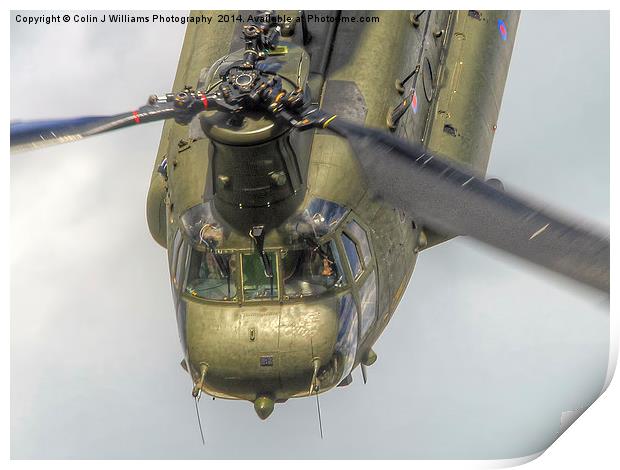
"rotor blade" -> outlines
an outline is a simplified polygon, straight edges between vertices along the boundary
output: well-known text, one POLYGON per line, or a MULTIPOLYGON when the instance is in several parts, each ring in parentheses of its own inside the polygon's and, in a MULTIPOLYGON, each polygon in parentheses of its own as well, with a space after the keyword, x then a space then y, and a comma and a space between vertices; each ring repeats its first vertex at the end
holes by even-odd
POLYGON ((323 126, 346 138, 358 156, 366 173, 370 187, 383 199, 406 212, 416 221, 448 235, 467 235, 596 288, 605 292, 609 292, 609 264, 610 244, 608 236, 541 208, 523 198, 498 189, 418 145, 413 145, 375 129, 371 129, 334 117, 324 121, 323 126))
POLYGON ((10 142, 12 151, 16 151, 37 148, 47 145, 74 141, 89 136, 142 123, 152 122, 174 117, 175 113, 174 102, 165 102, 144 106, 135 111, 109 116, 92 116, 64 119, 29 121, 16 121, 11 123, 10 142))

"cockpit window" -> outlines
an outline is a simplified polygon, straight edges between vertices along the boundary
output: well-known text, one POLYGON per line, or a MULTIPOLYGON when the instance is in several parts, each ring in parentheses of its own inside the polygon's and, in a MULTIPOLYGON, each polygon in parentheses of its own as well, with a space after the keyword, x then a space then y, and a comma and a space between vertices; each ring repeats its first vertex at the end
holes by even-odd
POLYGON ((279 292, 278 289, 278 270, 276 264, 276 257, 274 252, 267 252, 265 261, 263 260, 257 252, 242 255, 243 287, 244 300, 269 300, 278 299, 279 292), (272 275, 270 277, 265 265, 266 260, 270 266, 272 275))
MULTIPOLYGON (((216 214, 213 201, 208 201, 192 207, 183 213, 180 218, 182 234, 189 244, 193 246, 204 244, 208 246, 210 250, 217 250, 224 251, 238 249, 238 239, 233 232, 225 226, 216 214)), ((282 232, 290 234, 289 244, 297 244, 301 239, 310 237, 318 239, 336 231, 349 212, 347 208, 333 202, 318 198, 312 198, 303 209, 290 217, 282 227, 282 232)), ((245 240, 248 242, 244 248, 251 247, 250 240, 245 240)))
POLYGON ((315 237, 319 237, 331 232, 340 222, 343 219, 347 212, 345 208, 335 203, 318 198, 314 198, 310 203, 304 212, 307 220, 311 220, 312 222, 313 233, 315 237))
POLYGON ((282 274, 284 282, 284 293, 289 298, 297 298, 321 294, 330 289, 343 287, 346 283, 344 274, 336 246, 333 241, 320 245, 310 240, 306 240, 304 247, 282 251, 282 274))
POLYGON ((356 245, 354 241, 345 233, 342 233, 342 241, 351 269, 354 278, 356 278, 360 275, 362 271, 362 267, 356 245))
POLYGON ((370 265, 371 255, 368 237, 365 231, 356 221, 353 220, 346 225, 346 229, 353 237, 356 241, 360 250, 364 264, 367 269, 370 265))
POLYGON ((188 248, 186 243, 181 242, 176 255, 176 260, 175 273, 173 281, 176 289, 180 290, 182 286, 183 282, 184 266, 186 261, 188 248))
POLYGON ((304 210, 290 217, 284 227, 284 231, 290 233, 295 242, 302 238, 320 238, 335 231, 349 211, 344 207, 333 202, 318 198, 312 198, 304 210))
POLYGON ((195 245, 202 243, 208 244, 213 249, 218 248, 228 235, 223 227, 214 214, 213 203, 210 201, 205 203, 199 204, 187 210, 180 218, 182 230, 190 244, 195 245))
POLYGON ((237 294, 236 289, 236 260, 234 255, 218 254, 206 251, 199 251, 194 249, 192 251, 187 275, 186 292, 194 296, 211 300, 234 300, 237 294))
MULTIPOLYGON (((279 235, 267 241, 267 251, 261 256, 251 239, 233 231, 219 220, 212 201, 201 203, 185 211, 180 218, 181 225, 171 257, 170 272, 179 276, 172 281, 178 292, 205 300, 239 302, 253 301, 286 300, 319 295, 345 286, 351 280, 346 273, 344 253, 338 239, 350 209, 333 202, 313 197, 278 229, 279 235), (177 247, 181 242, 183 249, 177 247)), ((350 237, 349 244, 343 239, 348 256, 356 255, 349 260, 356 278, 364 269, 361 259, 365 257, 357 232, 349 227, 344 227, 350 237)))
POLYGON ((375 323, 377 315, 377 284, 375 271, 372 271, 363 284, 360 289, 361 319, 361 338, 365 337, 372 324, 375 323))

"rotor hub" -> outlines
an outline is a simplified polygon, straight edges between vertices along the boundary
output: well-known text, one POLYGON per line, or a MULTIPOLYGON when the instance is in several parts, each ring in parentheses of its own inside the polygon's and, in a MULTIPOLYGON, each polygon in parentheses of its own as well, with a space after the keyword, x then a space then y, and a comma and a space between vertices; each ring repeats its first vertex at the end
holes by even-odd
POLYGON ((254 70, 234 70, 229 73, 228 82, 233 88, 242 92, 247 93, 253 89, 258 76, 257 72, 254 70))

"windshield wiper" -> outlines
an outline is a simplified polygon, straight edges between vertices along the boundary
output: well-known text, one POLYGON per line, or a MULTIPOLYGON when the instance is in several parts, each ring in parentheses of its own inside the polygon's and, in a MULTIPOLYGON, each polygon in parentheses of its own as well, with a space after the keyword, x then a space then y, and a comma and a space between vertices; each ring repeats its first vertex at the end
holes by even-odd
POLYGON ((216 253, 215 242, 209 239, 202 240, 213 255, 219 272, 220 277, 226 278, 228 286, 228 296, 230 299, 231 283, 231 276, 229 264, 222 254, 216 253))
MULTIPOLYGON (((264 225, 259 225, 252 228, 249 233, 250 238, 253 240, 254 244, 263 265, 264 271, 265 276, 273 279, 273 268, 269 259, 267 255, 264 250, 264 225)), ((272 292, 273 290, 273 284, 272 286, 272 292)))

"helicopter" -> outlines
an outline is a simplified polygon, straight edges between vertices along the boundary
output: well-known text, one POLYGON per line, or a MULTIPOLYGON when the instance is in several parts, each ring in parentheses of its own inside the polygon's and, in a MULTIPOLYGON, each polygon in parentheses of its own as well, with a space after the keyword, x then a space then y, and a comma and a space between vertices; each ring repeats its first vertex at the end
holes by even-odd
MULTIPOLYGON (((194 302, 196 305, 221 305, 222 310, 229 306, 225 302, 235 302, 234 310, 243 311, 246 307, 266 313, 271 308, 283 309, 289 301, 292 304, 312 305, 313 297, 322 298, 324 302, 328 294, 317 294, 312 292, 312 276, 322 276, 321 282, 327 282, 328 289, 345 305, 346 291, 358 285, 366 285, 366 281, 371 278, 374 272, 377 279, 374 282, 381 286, 382 275, 378 264, 380 256, 376 241, 371 238, 379 231, 352 209, 355 203, 349 202, 342 205, 345 211, 334 207, 329 203, 339 199, 335 196, 311 200, 305 191, 298 190, 304 188, 302 177, 300 186, 296 187, 291 183, 290 189, 286 180, 292 180, 291 174, 285 172, 284 177, 278 173, 291 167, 281 165, 276 172, 269 168, 269 175, 277 191, 281 187, 293 191, 282 199, 287 203, 292 199, 294 203, 290 208, 284 204, 278 206, 282 201, 269 200, 264 204, 268 210, 251 206, 251 201, 237 199, 243 195, 233 195, 227 199, 227 181, 225 177, 213 181, 214 186, 223 185, 212 194, 218 197, 210 200, 212 204, 209 208, 202 206, 195 213, 189 213, 187 220, 183 220, 184 208, 176 216, 173 208, 158 220, 169 220, 169 215, 176 224, 181 224, 186 231, 182 234, 180 225, 166 227, 165 238, 157 227, 151 230, 157 241, 164 241, 171 248, 171 270, 175 273, 183 272, 181 279, 173 279, 174 292, 180 297, 190 299, 186 302, 194 302), (190 279, 182 278, 197 267, 191 265, 195 255, 196 259, 202 257, 211 260, 202 263, 198 269, 211 269, 218 273, 219 278, 216 287, 204 283, 200 287, 190 283, 190 279), (286 266, 293 251, 301 251, 296 255, 295 267, 309 268, 313 272, 310 278, 300 280, 298 289, 289 286, 286 280, 295 281, 296 271, 288 276, 286 266), (296 226, 297 236, 294 243, 291 241, 284 243, 277 238, 277 229, 282 223, 292 223, 296 226), (175 269, 174 260, 184 259, 184 270, 175 269), (249 287, 251 278, 261 280, 261 287, 249 287), (320 230, 325 230, 324 225, 338 227, 335 231, 322 233, 320 230), (218 298, 204 297, 215 288, 218 298), (345 237, 354 242, 355 248, 347 250, 345 245, 350 242, 345 237), (336 224, 328 218, 335 211, 337 214, 336 224), (192 240, 192 244, 182 247, 184 240, 192 240), (244 271, 244 267, 252 267, 253 273, 244 271), (303 262, 303 256, 308 256, 308 263, 303 262), (238 211, 229 210, 239 204, 238 211), (314 238, 305 236, 311 232, 314 238), (175 239, 179 243, 174 250, 175 239), (364 237, 367 236, 368 240, 366 247, 364 237), (192 252, 193 247, 202 247, 192 252), (182 255, 179 257, 179 252, 183 249, 182 255), (355 253, 359 256, 355 262, 355 253), (170 229, 179 228, 178 232, 170 229), (278 182, 285 180, 281 186, 278 182), (237 276, 233 283, 231 279, 237 276)), ((121 117, 126 120, 119 123, 118 116, 113 123, 98 121, 97 126, 102 126, 102 130, 107 130, 108 126, 124 125, 125 122, 146 122, 162 115, 177 118, 178 123, 170 126, 178 126, 182 132, 186 132, 188 123, 197 133, 203 132, 203 127, 209 129, 210 135, 219 135, 219 140, 212 138, 217 143, 212 145, 234 145, 226 140, 230 132, 243 134, 245 128, 248 132, 255 135, 259 131, 265 130, 260 128, 261 125, 266 125, 268 132, 287 133, 301 131, 295 135, 306 136, 312 133, 311 127, 322 127, 315 136, 316 141, 330 139, 325 148, 336 148, 343 155, 351 153, 345 147, 344 140, 338 140, 325 132, 331 128, 353 141, 353 147, 363 158, 365 150, 359 146, 374 148, 372 151, 377 154, 390 154, 390 150, 383 151, 387 147, 393 148, 392 153, 407 155, 411 148, 390 137, 370 131, 362 131, 360 128, 322 111, 322 108, 309 106, 302 93, 295 90, 278 89, 279 84, 276 79, 274 84, 264 80, 261 84, 273 96, 282 96, 278 101, 270 101, 265 111, 262 102, 254 109, 255 104, 243 104, 252 108, 252 114, 244 115, 245 109, 238 110, 231 107, 239 103, 229 103, 222 97, 227 93, 224 88, 221 96, 203 93, 201 85, 196 86, 197 92, 188 87, 173 96, 154 97, 146 109, 121 117), (289 100, 287 106, 277 109, 274 105, 270 111, 269 108, 283 99, 289 100), (206 121, 197 128, 195 126, 197 117, 206 121), (296 108, 295 100, 300 100, 300 108, 296 108), (209 107, 217 109, 210 115, 209 107), (206 105, 206 109, 193 108, 206 105), (279 125, 286 128, 284 130, 278 129, 279 125), (233 122, 237 117, 241 122, 233 122), (309 130, 302 130, 307 125, 309 130)), ((203 392, 224 398, 243 398, 254 402, 260 417, 266 417, 273 409, 273 402, 284 401, 292 396, 304 396, 315 392, 318 395, 340 384, 345 385, 350 372, 347 361, 355 365, 361 364, 363 370, 373 362, 373 354, 370 347, 385 326, 378 326, 389 320, 389 316, 393 312, 392 305, 382 313, 371 313, 370 320, 360 313, 367 306, 376 304, 376 301, 364 300, 365 295, 352 291, 349 307, 362 315, 357 327, 348 330, 351 333, 357 329, 362 347, 358 347, 352 358, 343 353, 335 356, 325 352, 335 347, 320 334, 308 338, 304 332, 295 331, 292 336, 299 336, 301 356, 290 368, 298 374, 291 377, 287 386, 291 390, 273 385, 274 377, 268 375, 277 372, 281 374, 287 369, 276 370, 282 367, 283 358, 269 353, 271 349, 260 343, 265 338, 265 331, 269 331, 260 320, 252 320, 258 323, 239 326, 239 331, 247 334, 245 339, 257 345, 252 353, 258 375, 264 372, 267 375, 253 376, 248 380, 254 384, 261 381, 258 377, 264 377, 261 386, 269 390, 252 390, 248 392, 247 384, 232 385, 229 390, 219 382, 221 373, 214 351, 205 351, 205 357, 213 357, 213 360, 192 361, 191 357, 199 356, 201 348, 207 346, 192 346, 192 341, 186 341, 185 367, 189 369, 195 385, 194 393, 198 395, 203 392), (378 318, 384 318, 373 329, 378 318), (255 354, 264 350, 265 354, 255 354)), ((451 224, 448 231, 442 220, 434 220, 432 213, 425 214, 422 209, 393 211, 393 207, 403 207, 403 200, 408 194, 397 195, 381 193, 381 187, 387 187, 391 181, 379 180, 386 168, 373 168, 372 165, 364 169, 366 173, 378 177, 371 186, 373 193, 380 193, 387 202, 378 202, 369 196, 366 202, 370 207, 392 206, 393 219, 398 222, 397 227, 412 229, 405 235, 406 248, 411 248, 407 265, 412 270, 417 252, 421 251, 456 234, 467 234, 468 230, 454 229, 451 224), (435 225, 437 230, 429 229, 435 225)), ((168 149, 162 153, 155 167, 153 185, 171 185, 176 171, 183 171, 183 158, 191 159, 202 145, 207 145, 210 139, 200 136, 200 138, 192 137, 182 145, 180 141, 176 143, 176 158, 168 154, 171 151, 168 149)), ((263 36, 259 45, 262 47, 270 48, 268 58, 261 59, 267 71, 272 64, 280 65, 281 57, 295 58, 295 63, 302 63, 303 47, 296 51, 293 43, 287 44, 287 36, 278 39, 276 47, 271 48, 274 39, 269 36, 275 29, 261 25, 255 26, 265 30, 260 32, 263 36)), ((449 173, 457 179, 461 187, 475 186, 480 180, 467 172, 445 166, 433 169, 445 175, 449 173)), ((255 72, 255 67, 243 67, 236 71, 237 75, 231 75, 229 69, 226 76, 229 84, 243 87, 245 82, 239 80, 259 80, 260 73, 251 78, 252 73, 255 72)), ((546 218, 544 224, 534 216, 533 227, 535 230, 529 230, 531 227, 523 227, 529 234, 528 241, 540 240, 538 237, 551 228, 546 218)), ((71 125, 74 128, 63 136, 58 127, 48 127, 54 140, 59 136, 61 140, 74 138, 78 134, 87 134, 91 131, 79 130, 75 135, 75 121, 71 125)), ((27 134, 33 130, 24 125, 14 125, 16 137, 12 140, 17 146, 24 142, 24 135, 31 138, 34 134, 27 134)), ((260 54, 260 51, 254 47, 241 49, 242 53, 228 56, 235 63, 260 54)), ((481 190, 489 192, 499 199, 510 197, 497 185, 480 183, 481 190)), ((579 279, 594 285, 601 290, 606 290, 604 279, 601 281, 598 271, 591 275, 579 279)), ((434 162, 446 163, 432 153, 423 151, 415 156, 430 165, 434 162)), ((411 67, 413 77, 428 77, 433 73, 428 71, 424 76, 424 67, 434 68, 430 60, 415 71, 419 64, 411 67)), ((421 108, 422 103, 414 105, 413 97, 418 95, 406 93, 407 99, 412 99, 401 107, 407 107, 408 117, 423 111, 410 112, 418 106, 421 108)), ((600 252, 579 253, 590 261, 585 266, 598 268, 598 258, 595 257, 600 252)), ((394 120, 407 118, 397 115, 401 110, 391 114, 391 106, 387 113, 376 112, 376 122, 380 113, 382 122, 386 120, 386 115, 394 120)), ((226 160, 226 153, 220 163, 224 165, 232 165, 232 176, 243 168, 234 167, 239 162, 236 159, 226 160)), ((442 132, 451 138, 459 138, 457 125, 452 125, 442 132), (452 136, 453 128, 458 135, 452 136)), ((508 16, 504 15, 505 29, 516 30, 516 20, 511 22, 508 16)), ((601 248, 596 243, 591 242, 587 231, 579 232, 580 236, 586 237, 585 245, 601 248)), ((394 289, 391 304, 396 305, 403 289, 394 289)), ((574 273, 566 266, 552 266, 556 269, 567 270, 573 275, 582 276, 584 271, 581 269, 574 273)), ((50 135, 42 134, 40 126, 36 128, 37 143, 50 135)), ((469 11, 463 21, 482 21, 469 11)), ((164 206, 178 206, 180 203, 172 197, 164 206)), ((285 62, 277 73, 285 75, 288 63, 285 62)), ((418 86, 415 90, 418 94, 424 85, 423 81, 416 82, 418 86)), ((156 188, 149 194, 149 199, 157 199, 156 188)), ((348 175, 353 181, 362 177, 353 173, 348 175)), ((491 21, 494 25, 493 33, 497 35, 497 22, 491 21)), ((443 39, 449 36, 449 29, 444 30, 443 39)), ((78 125, 91 125, 92 122, 81 121, 78 125)), ((403 278, 409 278, 401 274, 399 286, 403 285, 403 278)), ((408 24, 410 31, 415 32, 416 26, 408 24)), ((224 67, 231 65, 225 61, 217 67, 224 67)), ((403 252, 396 254, 397 259, 405 256, 403 252)), ((414 181, 413 176, 407 175, 408 182, 414 181)), ((558 253, 552 253, 550 264, 558 253)), ((396 124, 395 134, 399 135, 399 127, 396 124)), ((389 159, 381 162, 388 167, 389 159)), ((294 231, 287 228, 285 235, 294 231)), ((393 87, 395 93, 399 93, 398 87, 393 87)), ((249 144, 240 147, 246 151, 249 144)), ((333 325, 325 330, 334 331, 333 325)), ((185 332, 199 331, 188 328, 185 332)), ((442 35, 437 37, 441 45, 442 35)), ((150 225, 155 218, 149 217, 150 225)), ((65 121, 61 127, 66 128, 67 124, 65 121)), ((301 28, 303 41, 303 26, 296 27, 301 28)), ((215 150, 225 152, 226 148, 215 150)), ((396 271, 390 271, 397 278, 396 271)), ((337 97, 344 94, 336 92, 337 97)), ((502 33, 499 27, 500 41, 502 33)), ((207 77, 211 71, 205 71, 207 77)), ((437 85, 430 84, 429 89, 437 85)), ((189 316, 196 315, 188 311, 189 316)), ((351 353, 350 348, 343 348, 351 353)), ((406 120, 402 121, 403 128, 406 120)), ((458 21, 453 17, 451 21, 458 21)), ((246 34, 246 48, 248 39, 246 34)), ((355 170, 354 165, 349 168, 355 170)), ((394 267, 395 262, 389 264, 394 267)), ((210 281, 208 276, 204 280, 210 281)), ((282 351, 275 351, 281 355, 282 351)), ((562 226, 565 231, 567 226, 562 226)), ((181 311, 180 318, 184 315, 181 311)))

